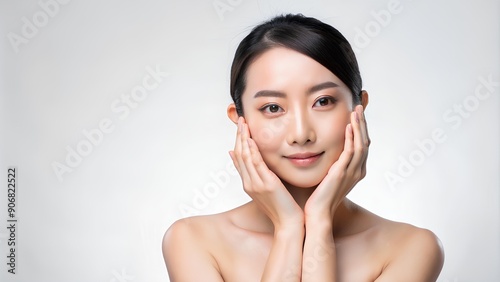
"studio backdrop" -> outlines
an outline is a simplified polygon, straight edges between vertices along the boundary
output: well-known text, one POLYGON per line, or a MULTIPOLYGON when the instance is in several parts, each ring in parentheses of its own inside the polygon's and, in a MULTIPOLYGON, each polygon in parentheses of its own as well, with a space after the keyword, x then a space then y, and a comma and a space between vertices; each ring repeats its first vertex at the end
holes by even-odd
POLYGON ((229 70, 237 44, 257 24, 278 14, 299 13, 317 18, 339 29, 351 43, 359 61, 364 88, 370 93, 370 101, 366 113, 371 141, 367 175, 347 197, 381 216, 432 230, 442 241, 446 256, 439 282, 500 281, 499 106, 500 4, 493 0, 468 1, 394 0, 360 1, 211 0, 179 1, 164 0, 122 1, 44 0, 10 1, 0 1, 0 214, 0 280, 29 282, 106 281, 169 281, 161 251, 161 242, 165 231, 174 221, 183 217, 221 212, 235 207, 249 200, 228 154, 233 147, 236 127, 226 116, 226 107, 231 101, 229 93, 229 70))

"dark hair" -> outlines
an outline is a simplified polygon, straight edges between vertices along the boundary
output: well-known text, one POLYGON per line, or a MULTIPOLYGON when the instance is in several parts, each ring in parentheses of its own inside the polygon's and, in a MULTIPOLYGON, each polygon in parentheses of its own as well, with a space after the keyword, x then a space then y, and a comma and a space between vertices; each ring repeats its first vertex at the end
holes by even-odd
POLYGON ((360 104, 362 81, 355 55, 348 41, 337 29, 314 18, 306 17, 301 14, 288 14, 275 17, 255 27, 241 42, 237 48, 231 69, 230 92, 238 114, 242 117, 243 113, 241 98, 246 86, 246 72, 249 65, 261 54, 274 47, 285 47, 301 53, 315 60, 333 73, 351 90, 354 104, 360 104))

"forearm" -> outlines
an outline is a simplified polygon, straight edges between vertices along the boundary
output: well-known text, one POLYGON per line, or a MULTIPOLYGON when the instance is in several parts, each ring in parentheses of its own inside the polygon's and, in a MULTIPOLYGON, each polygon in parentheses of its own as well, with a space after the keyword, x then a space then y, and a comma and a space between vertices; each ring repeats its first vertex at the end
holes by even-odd
POLYGON ((337 276, 336 275, 336 253, 332 230, 332 223, 328 221, 322 221, 314 220, 312 221, 306 221, 306 233, 303 253, 302 270, 302 280, 300 281, 307 282, 311 281, 318 282, 331 282, 336 281, 337 276))
POLYGON ((272 245, 264 271, 261 282, 265 282, 269 281, 276 282, 285 281, 296 282, 301 281, 302 251, 302 248, 304 240, 304 225, 299 225, 296 227, 277 230, 275 232, 272 245))

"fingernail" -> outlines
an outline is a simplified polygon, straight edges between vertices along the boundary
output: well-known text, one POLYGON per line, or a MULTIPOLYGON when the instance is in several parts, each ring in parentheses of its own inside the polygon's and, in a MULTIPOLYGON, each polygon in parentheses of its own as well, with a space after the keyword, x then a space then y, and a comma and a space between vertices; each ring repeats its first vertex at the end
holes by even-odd
POLYGON ((241 122, 241 118, 238 118, 238 130, 241 134, 242 129, 241 131, 242 127, 241 122))
POLYGON ((359 110, 358 111, 359 115, 363 115, 364 113, 364 109, 362 105, 360 105, 358 106, 359 110))

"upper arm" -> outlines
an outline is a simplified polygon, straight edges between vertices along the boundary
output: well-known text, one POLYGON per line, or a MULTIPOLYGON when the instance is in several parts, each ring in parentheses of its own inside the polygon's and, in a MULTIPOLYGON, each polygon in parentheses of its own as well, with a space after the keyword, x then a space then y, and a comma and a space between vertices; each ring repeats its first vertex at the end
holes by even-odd
POLYGON ((184 219, 176 222, 166 231, 162 244, 162 249, 164 258, 169 276, 171 282, 181 281, 184 282, 196 282, 200 281, 219 282, 224 282, 217 268, 217 264, 212 256, 207 250, 199 236, 200 232, 197 228, 184 219))
POLYGON ((423 282, 436 281, 442 268, 444 261, 444 252, 440 241, 431 231, 424 229, 419 229, 410 235, 404 240, 397 253, 388 264, 381 274, 375 281, 380 282, 399 281, 403 282, 408 281, 423 282))

